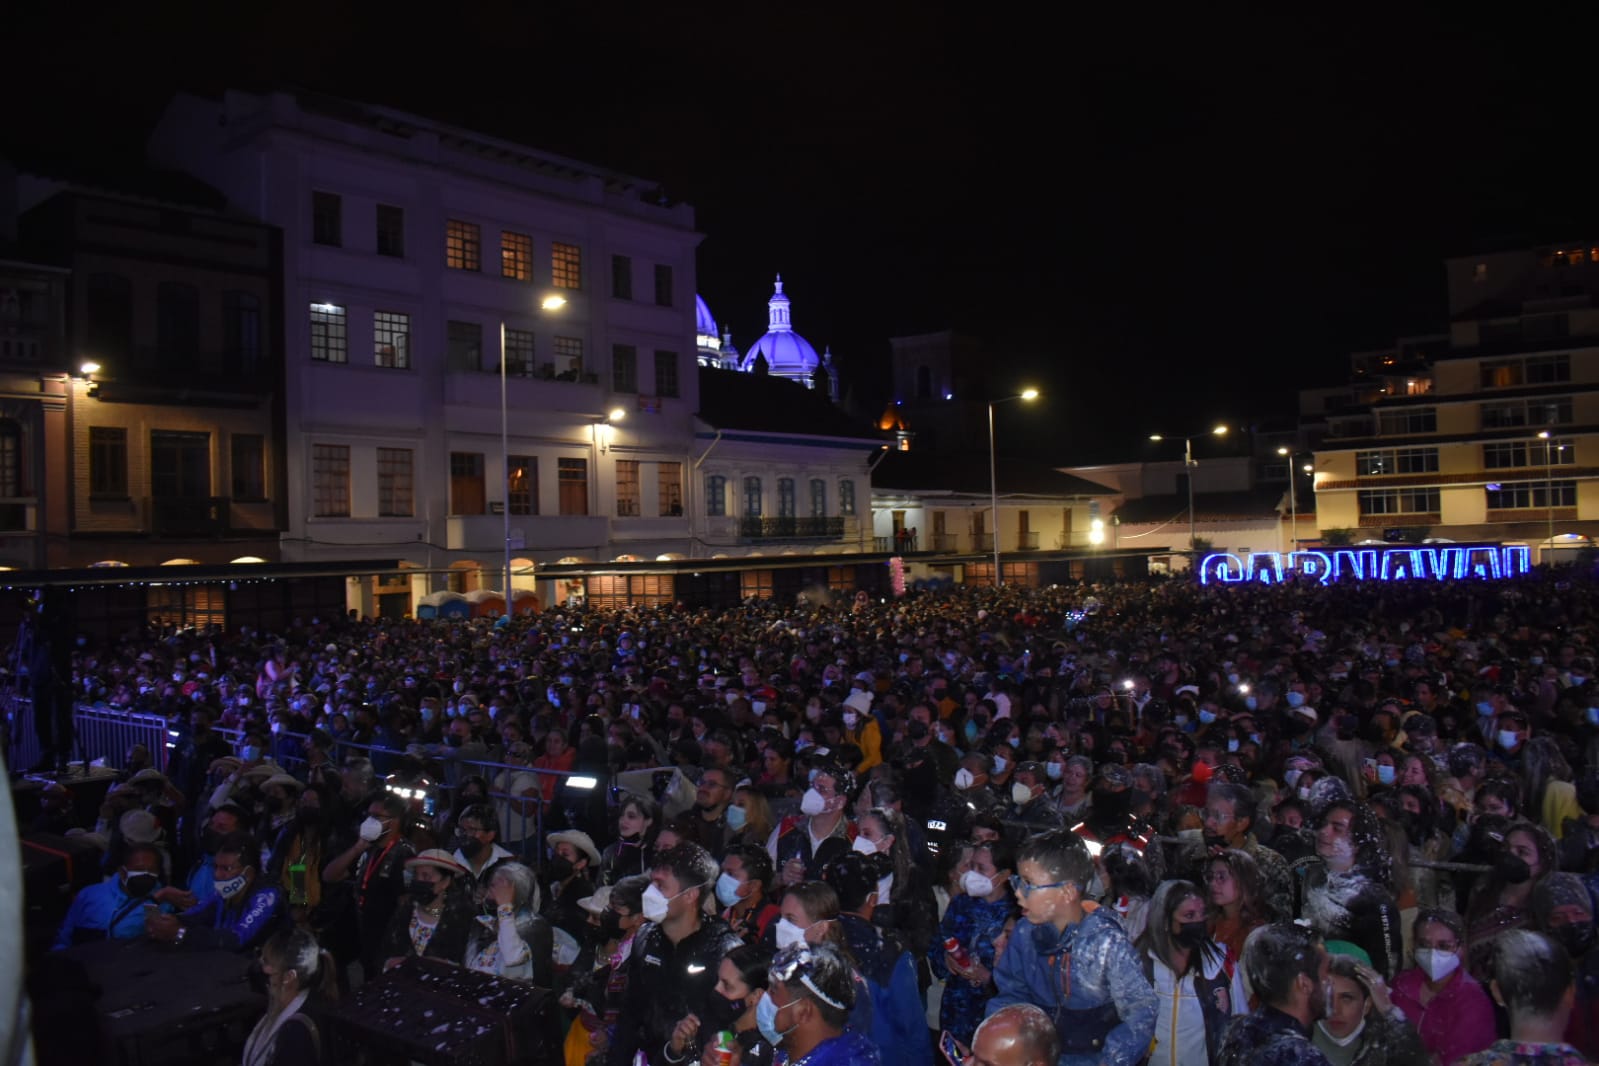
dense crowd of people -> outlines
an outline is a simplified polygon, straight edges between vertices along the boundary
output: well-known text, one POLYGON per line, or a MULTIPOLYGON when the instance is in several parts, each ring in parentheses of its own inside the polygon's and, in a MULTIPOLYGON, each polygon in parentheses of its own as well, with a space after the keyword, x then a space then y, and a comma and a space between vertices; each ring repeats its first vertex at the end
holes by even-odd
POLYGON ((1599 1057, 1599 973, 1594 898, 1599 882, 1599 584, 1568 569, 1497 582, 1200 586, 1180 580, 1039 589, 962 587, 883 601, 551 612, 495 623, 307 620, 280 634, 179 631, 78 648, 72 685, 79 701, 166 718, 177 738, 162 770, 144 749, 98 753, 124 769, 95 826, 76 826, 55 785, 31 829, 92 834, 105 846, 105 880, 79 892, 53 943, 134 936, 257 955, 270 1006, 245 1050, 247 1063, 314 1062, 316 1021, 331 999, 418 955, 553 990, 564 1013, 566 1066, 837 1064, 988 1066, 1563 1063, 1599 1057))

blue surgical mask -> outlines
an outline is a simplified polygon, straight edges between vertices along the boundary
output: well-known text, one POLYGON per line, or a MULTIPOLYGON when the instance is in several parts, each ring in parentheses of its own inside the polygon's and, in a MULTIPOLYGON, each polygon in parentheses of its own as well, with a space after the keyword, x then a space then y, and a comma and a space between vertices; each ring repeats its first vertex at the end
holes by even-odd
POLYGON ((261 749, 257 746, 251 745, 247 745, 241 748, 240 754, 242 759, 247 762, 253 762, 258 760, 261 755, 261 749))
POLYGON ((1019 748, 1021 741, 1021 737, 1014 735, 1008 738, 1008 744, 1014 749, 1019 748))
POLYGON ((724 871, 719 877, 716 883, 715 890, 718 901, 723 907, 731 907, 738 902, 738 891, 742 883, 724 871))
POLYGON ((1240 744, 1239 738, 1232 737, 1227 739, 1227 749, 1229 753, 1235 753, 1239 750, 1240 744))
POLYGON ((1302 707, 1305 702, 1305 695, 1297 690, 1289 690, 1285 695, 1286 703, 1290 708, 1295 709, 1302 707))
POLYGON ((1493 711, 1493 704, 1489 701, 1480 701, 1476 703, 1476 709, 1479 716, 1485 717, 1491 715, 1493 711))
POLYGON ((756 1023, 763 1037, 774 1048, 779 1046, 783 1038, 789 1030, 779 1030, 776 1026, 779 1010, 772 998, 769 990, 756 1006, 756 1023))
POLYGON ((963 732, 968 742, 975 741, 978 735, 978 729, 975 721, 967 721, 964 726, 963 732))
POLYGON ((730 805, 726 810, 726 819, 729 827, 735 831, 741 830, 746 823, 746 811, 742 806, 730 805))
POLYGON ((1258 701, 1257 697, 1250 695, 1245 698, 1245 705, 1248 710, 1253 711, 1258 709, 1258 701))
POLYGON ((1061 779, 1063 772, 1063 765, 1055 762, 1048 762, 1045 767, 1047 776, 1052 780, 1057 780, 1061 779))
POLYGON ((1544 663, 1544 656, 1531 656, 1529 659, 1529 663, 1534 666, 1538 666, 1544 663))
POLYGON ((1384 785, 1392 785, 1396 778, 1396 769, 1393 765, 1379 764, 1376 769, 1378 782, 1384 785))
POLYGON ((1599 725, 1599 707, 1591 707, 1587 709, 1587 721, 1593 725, 1599 725))
POLYGON ((1004 758, 997 756, 992 758, 994 773, 998 774, 1003 773, 1009 764, 1004 758))
POLYGON ((1215 713, 1208 710, 1199 710, 1198 715, 1199 722, 1207 725, 1215 722, 1216 718, 1215 713))

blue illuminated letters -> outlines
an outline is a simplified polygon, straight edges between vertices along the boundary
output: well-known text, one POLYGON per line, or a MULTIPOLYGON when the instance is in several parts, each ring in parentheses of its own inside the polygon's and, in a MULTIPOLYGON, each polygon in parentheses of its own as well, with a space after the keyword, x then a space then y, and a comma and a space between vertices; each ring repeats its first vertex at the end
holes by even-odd
POLYGON ((1425 546, 1408 545, 1379 548, 1344 548, 1298 551, 1285 555, 1275 552, 1237 554, 1217 552, 1204 557, 1197 568, 1201 585, 1250 583, 1279 584, 1289 577, 1325 584, 1345 578, 1366 581, 1440 581, 1448 579, 1500 579, 1526 573, 1530 570, 1530 549, 1526 546, 1472 545, 1425 546))

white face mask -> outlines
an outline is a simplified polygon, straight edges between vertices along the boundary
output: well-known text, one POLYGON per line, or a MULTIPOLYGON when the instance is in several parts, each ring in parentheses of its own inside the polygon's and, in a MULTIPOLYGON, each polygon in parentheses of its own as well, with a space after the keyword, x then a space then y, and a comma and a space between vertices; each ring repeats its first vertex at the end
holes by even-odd
POLYGON ((379 839, 383 832, 383 824, 379 819, 368 816, 361 824, 358 831, 361 840, 368 842, 373 842, 379 839))
POLYGON ((1019 806, 1026 804, 1032 797, 1032 791, 1030 787, 1017 781, 1011 788, 1011 796, 1014 803, 1019 806))
POLYGON ((994 773, 998 774, 1004 772, 1008 765, 1008 761, 1001 757, 995 756, 992 761, 993 763, 994 773))
POLYGON ((975 897, 985 897, 994 891, 994 884, 990 878, 974 870, 969 870, 963 875, 962 886, 967 895, 975 897))
POLYGON ((651 884, 644 892, 641 903, 641 912, 646 920, 655 923, 661 922, 667 915, 670 900, 677 898, 682 892, 668 898, 657 886, 651 884))
POLYGON ((856 726, 858 722, 858 714, 854 712, 845 712, 842 716, 843 723, 847 729, 853 730, 856 726))
POLYGON ((775 929, 775 940, 779 950, 806 942, 806 930, 786 918, 781 918, 775 929))
POLYGON ((876 854, 879 851, 877 843, 863 836, 858 835, 852 843, 852 849, 856 852, 868 855, 876 854))
POLYGON ((813 817, 821 814, 826 810, 827 800, 813 787, 807 789, 802 798, 800 809, 805 816, 813 817))
POLYGON ((1460 965, 1458 953, 1429 948, 1416 948, 1415 955, 1417 964, 1427 975, 1429 979, 1435 983, 1440 981, 1452 974, 1460 965))
POLYGON ((964 768, 958 769, 954 777, 954 786, 957 790, 964 791, 971 788, 974 782, 974 778, 971 772, 964 768))

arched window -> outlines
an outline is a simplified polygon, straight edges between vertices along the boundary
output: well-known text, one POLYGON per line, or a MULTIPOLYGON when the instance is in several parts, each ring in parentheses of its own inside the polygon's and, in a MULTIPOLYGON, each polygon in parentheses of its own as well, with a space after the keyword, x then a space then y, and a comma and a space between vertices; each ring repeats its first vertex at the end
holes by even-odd
POLYGON ((789 518, 796 517, 796 487, 794 478, 780 478, 778 482, 779 512, 780 517, 789 518))
POLYGON ((825 517, 827 513, 827 503, 826 480, 814 477, 810 482, 810 508, 812 517, 825 517))
POLYGON ((706 477, 706 515, 712 517, 725 516, 727 512, 726 507, 726 476, 712 474, 706 477))
POLYGON ((761 478, 754 476, 747 476, 744 480, 744 503, 743 514, 747 517, 758 517, 762 515, 762 489, 761 478))

